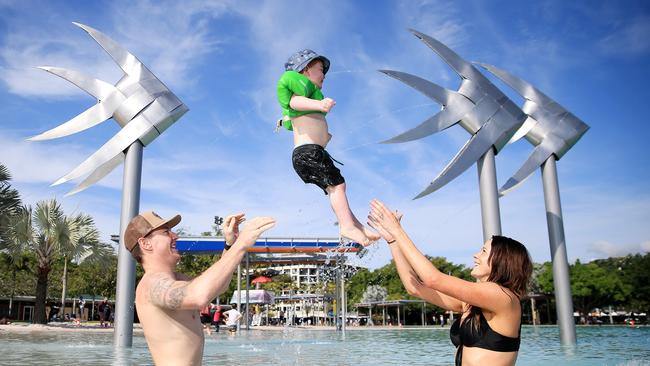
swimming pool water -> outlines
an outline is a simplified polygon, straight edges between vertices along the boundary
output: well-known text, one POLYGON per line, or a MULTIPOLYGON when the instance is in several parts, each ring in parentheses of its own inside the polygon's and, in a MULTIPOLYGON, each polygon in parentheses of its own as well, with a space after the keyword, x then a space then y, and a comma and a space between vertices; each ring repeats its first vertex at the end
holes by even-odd
MULTIPOLYGON (((448 328, 354 329, 341 334, 331 330, 300 330, 285 328, 276 330, 251 330, 232 335, 222 331, 206 337, 204 364, 251 365, 452 365, 454 349, 449 340, 448 328)), ((629 366, 650 365, 650 327, 631 328, 610 326, 577 327, 578 345, 574 350, 559 346, 559 329, 551 326, 533 327, 522 328, 522 340, 517 365, 624 365, 629 366)), ((116 352, 112 345, 113 335, 109 333, 97 333, 90 331, 66 332, 26 332, 10 333, 0 329, 0 365, 139 365, 152 363, 144 338, 140 335, 134 336, 133 348, 122 352, 116 352)))

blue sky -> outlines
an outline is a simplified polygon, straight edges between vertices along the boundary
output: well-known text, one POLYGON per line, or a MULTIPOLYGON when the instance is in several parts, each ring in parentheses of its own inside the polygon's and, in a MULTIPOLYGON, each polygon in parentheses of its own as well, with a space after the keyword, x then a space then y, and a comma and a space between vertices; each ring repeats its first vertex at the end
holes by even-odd
MULTIPOLYGON (((385 68, 413 73, 456 91, 460 78, 407 29, 412 28, 440 39, 467 60, 491 63, 527 80, 592 126, 588 133, 557 163, 569 259, 587 260, 650 250, 650 155, 647 114, 650 74, 650 7, 645 1, 461 1, 168 1, 52 2, 0 0, 0 162, 8 166, 26 204, 56 197, 69 213, 84 212, 94 216, 105 239, 119 230, 121 167, 90 189, 70 197, 63 197, 74 185, 48 186, 88 157, 119 130, 112 119, 76 135, 43 142, 25 142, 27 138, 61 124, 96 103, 76 87, 33 67, 45 64, 78 70, 114 84, 122 72, 89 36, 70 22, 77 21, 99 29, 130 50, 185 102, 191 111, 144 150, 141 209, 153 209, 164 216, 182 213, 182 227, 193 233, 209 230, 214 216, 243 210, 248 216, 271 215, 279 222, 269 236, 337 236, 337 229, 328 202, 317 187, 304 185, 294 173, 290 161, 292 142, 290 133, 272 131, 280 112, 275 96, 275 85, 287 57, 300 48, 312 48, 333 61, 322 90, 338 103, 328 117, 333 138, 327 150, 343 163, 351 206, 360 219, 366 217, 369 199, 378 198, 405 213, 404 225, 423 252, 469 265, 482 240, 477 174, 475 166, 437 192, 418 200, 412 200, 447 164, 469 136, 459 125, 419 141, 392 145, 376 144, 416 125, 438 111, 441 107, 408 87, 376 71, 385 68)), ((541 177, 538 172, 500 201, 503 232, 525 243, 536 263, 550 259, 541 177)), ((498 182, 501 186, 519 167, 533 148, 523 139, 507 147, 496 156, 498 182)), ((382 242, 364 263, 375 268, 389 261, 389 251, 382 242)), ((504 84, 494 82, 519 105, 523 101, 504 84)))

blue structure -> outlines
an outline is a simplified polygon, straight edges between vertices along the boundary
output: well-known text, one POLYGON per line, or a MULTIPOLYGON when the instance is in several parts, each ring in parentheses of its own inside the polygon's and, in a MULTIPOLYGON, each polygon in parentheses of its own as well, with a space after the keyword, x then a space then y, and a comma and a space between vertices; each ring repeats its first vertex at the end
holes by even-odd
MULTIPOLYGON (((343 252, 358 252, 364 248, 361 244, 352 242, 343 244, 335 238, 260 238, 253 247, 248 250, 249 253, 308 253, 334 251, 343 252)), ((176 246, 177 250, 183 253, 198 254, 224 251, 225 241, 223 237, 179 237, 176 242, 176 246)))

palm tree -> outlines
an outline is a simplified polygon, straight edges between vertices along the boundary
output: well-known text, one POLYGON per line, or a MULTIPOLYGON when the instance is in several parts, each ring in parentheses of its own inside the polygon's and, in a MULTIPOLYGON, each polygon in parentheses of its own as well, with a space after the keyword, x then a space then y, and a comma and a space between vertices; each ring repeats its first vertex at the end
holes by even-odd
POLYGON ((53 262, 59 256, 62 242, 67 240, 66 220, 60 205, 56 200, 42 201, 36 204, 36 209, 32 210, 31 206, 22 206, 12 221, 10 227, 10 238, 6 246, 10 251, 29 250, 36 256, 36 274, 37 278, 36 291, 35 310, 33 323, 47 324, 45 308, 48 281, 53 262))
MULTIPOLYGON (((110 250, 108 245, 99 243, 98 234, 93 221, 89 216, 81 214, 71 218, 65 216, 60 205, 56 200, 38 202, 34 211, 30 206, 21 207, 17 214, 12 219, 9 228, 10 233, 8 242, 3 246, 5 251, 16 252, 27 250, 33 253, 36 257, 36 271, 37 278, 34 323, 46 324, 45 304, 49 275, 54 261, 64 255, 65 267, 69 260, 81 261, 86 260, 99 260, 110 250)), ((64 284, 67 276, 67 268, 64 269, 64 284)))
POLYGON ((64 262, 62 281, 61 309, 65 309, 65 302, 67 287, 67 269, 68 261, 72 260, 78 264, 85 262, 93 263, 94 262, 107 264, 111 263, 106 259, 113 253, 112 245, 99 242, 99 232, 95 226, 93 217, 81 213, 71 218, 65 217, 66 225, 66 238, 60 244, 64 262))
POLYGON ((0 164, 0 246, 6 239, 6 228, 8 228, 10 217, 14 215, 18 210, 21 204, 20 196, 17 190, 11 187, 10 180, 11 180, 11 176, 8 170, 4 165, 0 164))

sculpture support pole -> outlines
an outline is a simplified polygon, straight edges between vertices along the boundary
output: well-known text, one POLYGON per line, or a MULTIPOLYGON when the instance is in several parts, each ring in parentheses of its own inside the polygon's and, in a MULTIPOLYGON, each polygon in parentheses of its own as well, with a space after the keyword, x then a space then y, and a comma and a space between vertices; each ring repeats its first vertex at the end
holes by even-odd
POLYGON ((246 281, 246 289, 245 293, 246 299, 245 322, 246 326, 246 330, 250 330, 250 311, 249 313, 250 299, 249 294, 250 282, 249 253, 247 252, 245 256, 246 273, 245 277, 246 281))
POLYGON ((547 222, 552 262, 558 324, 560 329, 560 335, 561 345, 576 345, 576 334, 573 313, 573 308, 569 275, 569 270, 564 231, 557 174, 555 156, 551 155, 541 167, 546 210, 547 222))
POLYGON ((138 139, 126 151, 123 180, 123 185, 120 222, 120 239, 118 253, 118 263, 115 318, 114 343, 115 347, 132 347, 134 309, 135 287, 135 261, 124 245, 124 232, 130 220, 139 213, 141 178, 143 146, 138 139))
POLYGON ((345 287, 345 277, 343 271, 341 274, 340 286, 341 286, 340 292, 341 312, 342 321, 341 326, 341 330, 344 334, 346 330, 347 316, 347 301, 345 287))
POLYGON ((494 235, 501 235, 501 229, 500 210, 498 196, 498 190, 496 177, 495 154, 494 148, 490 148, 477 162, 477 166, 478 172, 482 220, 483 236, 485 242, 494 235))
MULTIPOLYGON (((240 313, 241 311, 241 263, 239 263, 237 269, 237 309, 240 313)), ((240 331, 240 321, 238 321, 236 325, 237 329, 237 331, 240 331)))
POLYGON ((336 304, 334 320, 335 320, 335 326, 337 331, 341 330, 341 322, 340 322, 342 306, 341 305, 340 287, 341 273, 340 262, 340 258, 341 257, 337 256, 335 286, 335 294, 336 304))

